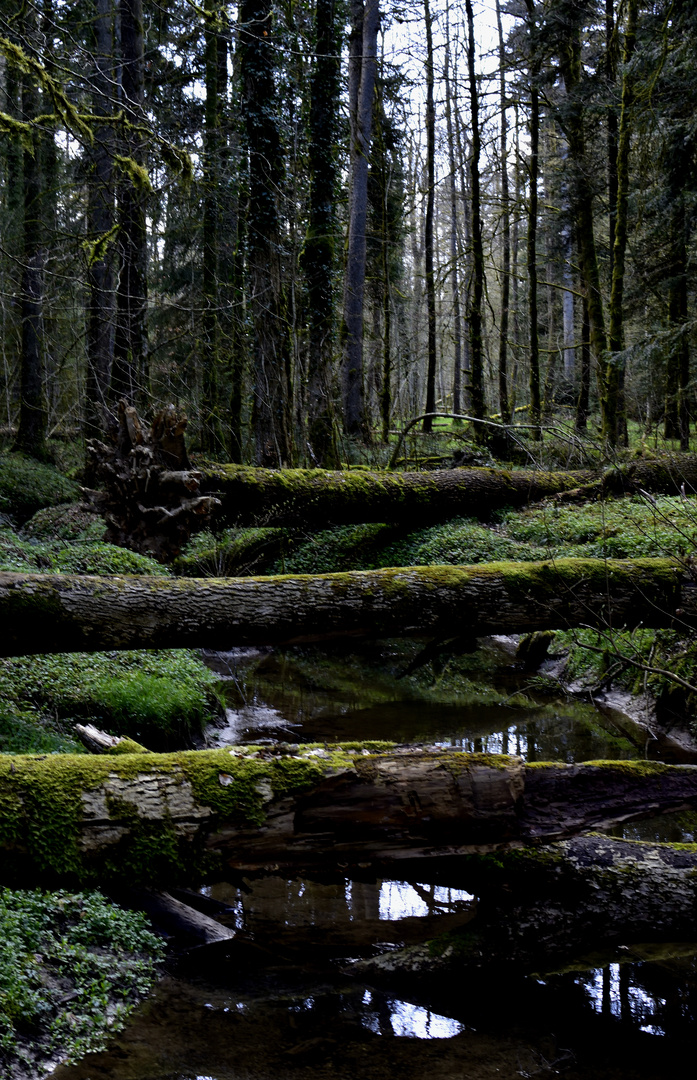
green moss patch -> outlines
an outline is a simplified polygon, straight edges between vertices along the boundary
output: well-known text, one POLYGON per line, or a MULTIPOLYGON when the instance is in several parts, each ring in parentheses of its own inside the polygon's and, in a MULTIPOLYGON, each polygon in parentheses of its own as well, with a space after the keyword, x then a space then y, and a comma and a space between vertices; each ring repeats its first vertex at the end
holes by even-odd
POLYGON ((59 1058, 75 1061, 89 1051, 101 1049, 112 1034, 121 1029, 133 1006, 151 989, 164 953, 163 943, 150 930, 144 915, 123 911, 97 893, 88 894, 28 892, 16 892, 0 890, 0 1072, 7 1077, 16 1068, 28 1075, 43 1075, 43 1061, 59 1058))
POLYGON ((130 652, 52 655, 0 659, 0 700, 58 721, 62 733, 68 733, 75 721, 90 721, 114 734, 129 736, 151 749, 166 750, 189 743, 220 711, 215 678, 195 653, 187 650, 141 651, 130 652))
POLYGON ((169 571, 152 558, 101 541, 91 540, 40 540, 18 535, 11 528, 2 528, 0 532, 0 571, 62 573, 105 575, 141 574, 160 576, 168 575, 169 571))
POLYGON ((64 476, 54 467, 40 463, 21 454, 14 453, 0 456, 0 513, 8 516, 21 525, 42 508, 72 501, 79 499, 80 491, 78 485, 64 476))

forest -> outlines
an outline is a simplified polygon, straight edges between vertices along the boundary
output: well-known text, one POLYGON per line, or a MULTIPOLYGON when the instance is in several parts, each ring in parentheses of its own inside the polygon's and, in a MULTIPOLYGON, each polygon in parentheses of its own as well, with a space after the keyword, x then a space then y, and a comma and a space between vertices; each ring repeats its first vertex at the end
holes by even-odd
POLYGON ((3 428, 20 449, 40 457, 46 437, 99 434, 107 410, 122 398, 142 409, 173 401, 190 415, 194 446, 217 459, 280 467, 293 464, 332 467, 388 442, 391 431, 422 413, 447 412, 535 426, 560 416, 570 430, 586 431, 592 416, 607 447, 626 445, 630 423, 646 438, 662 436, 687 448, 694 393, 690 379, 692 226, 695 166, 693 55, 696 17, 691 3, 498 3, 495 7, 341 4, 113 3, 6 4, 2 16, 2 167, 3 428))
POLYGON ((692 359, 697 141, 697 4, 689 0, 313 0, 0 0, 0 1073, 9 1080, 244 1080, 346 1078, 570 1076, 571 1080, 659 1080, 675 1072, 697 1033, 697 397, 692 359))

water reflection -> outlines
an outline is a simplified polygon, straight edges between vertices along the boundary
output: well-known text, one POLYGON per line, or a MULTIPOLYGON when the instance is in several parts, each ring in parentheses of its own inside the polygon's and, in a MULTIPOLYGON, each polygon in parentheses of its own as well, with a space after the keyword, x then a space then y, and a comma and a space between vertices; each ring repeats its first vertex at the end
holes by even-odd
POLYGON ((465 1025, 451 1018, 410 1003, 380 996, 369 990, 365 990, 362 1000, 365 1011, 361 1021, 364 1027, 378 1035, 390 1034, 400 1037, 424 1039, 447 1039, 459 1034, 465 1030, 465 1025))
POLYGON ((492 641, 473 655, 457 658, 437 674, 420 670, 409 676, 404 675, 410 656, 421 648, 418 642, 378 642, 362 652, 343 649, 332 653, 309 647, 281 650, 243 650, 228 654, 208 654, 208 664, 221 675, 228 703, 225 726, 209 731, 208 742, 213 746, 274 740, 294 742, 382 739, 398 742, 423 742, 475 752, 518 754, 531 761, 553 759, 568 762, 598 758, 629 758, 644 755, 646 735, 625 718, 619 727, 612 715, 603 715, 587 702, 545 699, 530 686, 530 676, 517 666, 509 648, 492 641))

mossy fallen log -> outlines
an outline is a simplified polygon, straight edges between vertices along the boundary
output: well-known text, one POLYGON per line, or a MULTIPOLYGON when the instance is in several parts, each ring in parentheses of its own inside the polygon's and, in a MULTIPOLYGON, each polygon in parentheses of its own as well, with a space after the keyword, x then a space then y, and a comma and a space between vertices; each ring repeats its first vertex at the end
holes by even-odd
POLYGON ((543 973, 590 965, 589 956, 615 951, 614 960, 631 959, 630 946, 694 940, 697 933, 697 844, 656 844, 618 840, 596 835, 575 837, 539 848, 528 847, 481 856, 465 856, 446 871, 449 884, 475 892, 479 898, 477 914, 467 926, 429 942, 356 963, 352 970, 362 978, 379 985, 432 990, 470 976, 543 973))
POLYGON ((697 804, 697 767, 640 762, 526 765, 521 759, 432 749, 410 750, 365 744, 343 744, 330 749, 309 745, 298 749, 238 747, 231 750, 103 756, 61 755, 0 757, 0 858, 4 884, 153 885, 163 888, 229 876, 232 872, 294 874, 314 869, 349 872, 372 867, 389 877, 406 862, 419 864, 420 881, 428 863, 457 863, 463 854, 552 841, 584 831, 697 804))
POLYGON ((462 515, 488 520, 494 511, 505 507, 520 507, 552 496, 587 499, 635 493, 642 490, 672 495, 697 492, 697 455, 682 455, 650 461, 635 461, 605 471, 601 476, 589 471, 510 470, 494 468, 461 468, 399 474, 364 470, 336 472, 315 469, 271 470, 228 464, 201 466, 201 490, 221 500, 213 513, 214 520, 226 524, 298 525, 318 528, 363 522, 404 523, 412 528, 462 515))
POLYGON ((540 470, 513 471, 488 468, 462 468, 400 474, 365 470, 334 472, 316 469, 271 470, 223 464, 200 468, 201 490, 221 501, 214 514, 214 521, 230 525, 253 523, 324 528, 329 524, 340 525, 362 522, 400 523, 413 527, 460 516, 489 519, 493 511, 505 507, 519 507, 592 482, 595 478, 591 472, 551 472, 540 470))
POLYGON ((693 625, 697 611, 697 585, 675 561, 666 559, 613 560, 561 560, 532 563, 495 563, 470 566, 415 567, 325 574, 229 579, 181 579, 0 573, 0 655, 119 649, 187 647, 229 648, 236 646, 299 642, 354 635, 401 636, 417 633, 478 636, 586 626, 663 627, 693 625))

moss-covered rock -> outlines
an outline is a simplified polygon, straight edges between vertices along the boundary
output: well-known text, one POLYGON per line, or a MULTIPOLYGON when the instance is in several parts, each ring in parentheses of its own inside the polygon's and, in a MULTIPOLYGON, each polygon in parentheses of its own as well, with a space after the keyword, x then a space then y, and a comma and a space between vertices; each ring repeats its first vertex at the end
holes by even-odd
POLYGON ((0 514, 6 515, 19 524, 24 523, 41 508, 77 500, 80 494, 79 486, 64 476, 54 467, 40 463, 19 453, 11 453, 0 457, 0 514))

